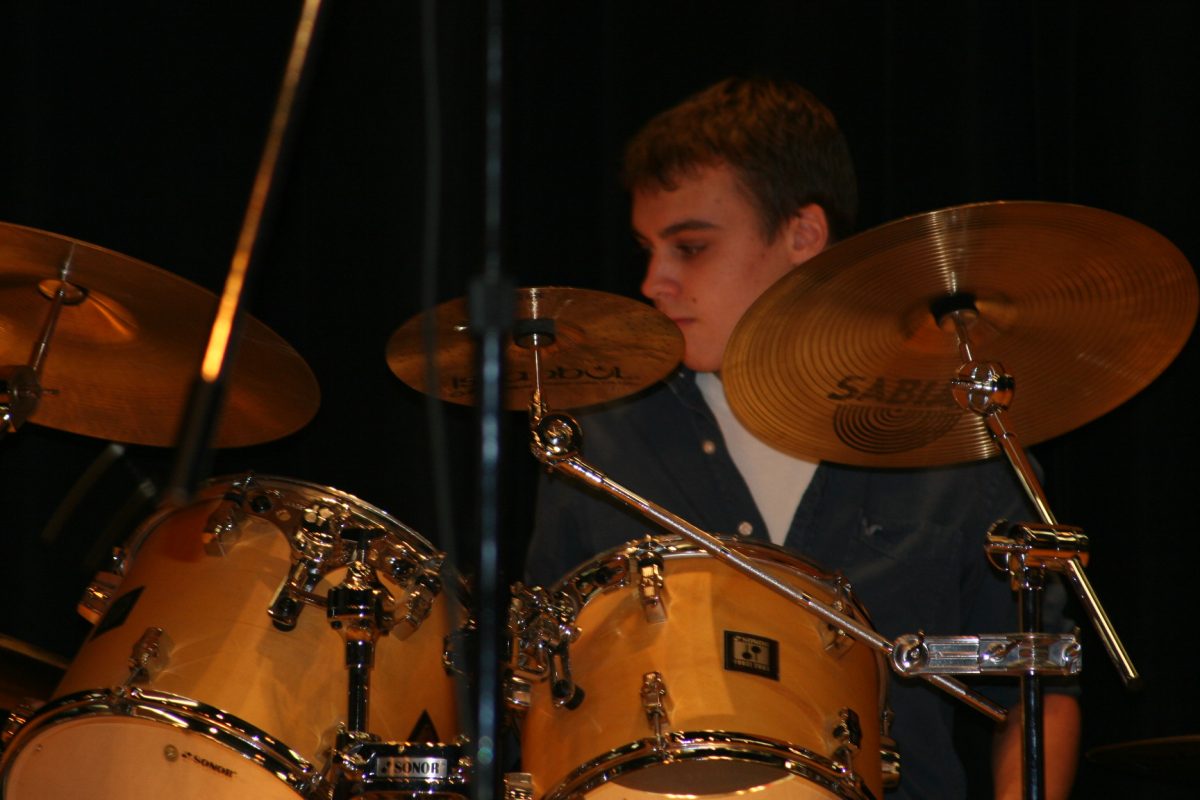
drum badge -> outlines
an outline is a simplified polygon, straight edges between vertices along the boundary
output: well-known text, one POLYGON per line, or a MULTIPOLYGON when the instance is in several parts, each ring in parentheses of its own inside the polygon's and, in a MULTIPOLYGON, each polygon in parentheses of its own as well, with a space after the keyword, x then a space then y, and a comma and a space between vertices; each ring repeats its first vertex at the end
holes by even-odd
POLYGON ((747 633, 727 630, 724 634, 724 665, 726 670, 745 672, 770 678, 779 681, 778 644, 775 640, 747 633))

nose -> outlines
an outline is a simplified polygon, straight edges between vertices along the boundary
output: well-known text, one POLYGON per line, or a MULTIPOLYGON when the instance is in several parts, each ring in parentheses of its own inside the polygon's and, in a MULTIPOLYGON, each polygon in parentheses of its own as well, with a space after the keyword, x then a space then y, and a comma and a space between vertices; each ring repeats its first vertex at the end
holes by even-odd
POLYGON ((646 272, 640 288, 643 295, 649 299, 656 302, 660 299, 670 297, 677 294, 679 286, 675 272, 665 258, 652 252, 647 256, 646 272))

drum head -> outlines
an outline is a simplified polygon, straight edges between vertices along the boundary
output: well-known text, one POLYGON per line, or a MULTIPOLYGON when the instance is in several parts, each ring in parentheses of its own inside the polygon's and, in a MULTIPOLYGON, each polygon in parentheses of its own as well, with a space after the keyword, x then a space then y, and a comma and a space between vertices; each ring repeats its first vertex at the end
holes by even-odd
POLYGON ((208 736, 155 721, 121 716, 89 716, 52 724, 41 731, 16 756, 4 781, 5 798, 89 798, 93 800, 121 800, 156 797, 174 800, 240 800, 251 797, 266 800, 295 800, 297 794, 283 780, 245 755, 224 746, 208 736))

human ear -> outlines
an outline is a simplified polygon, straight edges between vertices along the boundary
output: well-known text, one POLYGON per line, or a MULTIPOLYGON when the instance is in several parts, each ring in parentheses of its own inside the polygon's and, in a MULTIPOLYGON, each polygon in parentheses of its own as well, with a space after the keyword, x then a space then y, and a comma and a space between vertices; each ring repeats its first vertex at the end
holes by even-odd
POLYGON ((823 208, 814 202, 799 208, 785 223, 785 231, 793 264, 797 265, 820 253, 831 243, 827 216, 823 208))

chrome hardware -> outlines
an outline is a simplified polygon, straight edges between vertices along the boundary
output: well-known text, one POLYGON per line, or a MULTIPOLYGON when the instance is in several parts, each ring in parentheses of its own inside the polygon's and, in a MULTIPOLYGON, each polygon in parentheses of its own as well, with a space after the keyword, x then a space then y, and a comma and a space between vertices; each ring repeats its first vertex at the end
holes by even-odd
POLYGON ((882 783, 885 791, 896 788, 900 782, 902 773, 901 766, 901 756, 894 739, 886 735, 881 737, 880 750, 882 777, 882 783))
POLYGON ((520 712, 527 711, 532 705, 532 686, 530 682, 517 676, 508 675, 504 683, 504 692, 505 704, 509 709, 520 712))
POLYGON ((466 795, 471 762, 463 753, 463 744, 392 742, 379 741, 373 737, 349 733, 343 736, 335 757, 336 771, 340 773, 338 784, 345 792, 336 792, 334 797, 404 797, 466 795))
POLYGON ((832 736, 838 743, 833 754, 834 760, 843 766, 848 774, 854 775, 854 759, 860 750, 862 741, 862 733, 859 718, 856 712, 849 708, 841 708, 838 712, 838 720, 832 731, 832 736))
POLYGON ((572 710, 578 707, 584 699, 584 691, 574 683, 571 672, 569 649, 565 641, 561 646, 550 650, 549 675, 554 706, 572 710))
POLYGON ((566 650, 569 644, 578 638, 580 631, 573 623, 578 610, 565 593, 559 593, 552 600, 548 592, 540 587, 527 587, 517 582, 513 587, 508 622, 510 648, 509 663, 515 673, 534 681, 545 680, 551 673, 553 653, 566 650))
POLYGON ((988 531, 985 549, 990 561, 999 569, 1009 573, 1014 591, 1020 590, 1025 573, 1031 570, 1045 570, 1068 573, 1070 562, 1077 560, 1079 566, 1086 566, 1088 561, 1089 539, 1082 529, 1073 526, 1026 523, 1010 523, 1003 521, 997 523, 988 531), (1008 527, 1007 535, 1000 532, 1004 527, 1008 527))
POLYGON ((327 614, 331 627, 340 634, 345 645, 345 661, 349 679, 347 727, 351 733, 369 731, 369 713, 370 677, 375 655, 375 644, 379 636, 387 633, 391 622, 387 610, 390 606, 391 597, 378 581, 374 569, 363 561, 372 539, 379 534, 375 531, 359 531, 352 538, 355 559, 348 565, 343 581, 328 591, 327 614))
POLYGON ((153 681, 168 664, 173 642, 161 627, 149 627, 133 645, 129 661, 130 673, 125 685, 153 681))
POLYGON ((313 592, 323 576, 323 570, 318 562, 305 558, 299 558, 293 565, 289 575, 281 584, 267 612, 276 628, 282 631, 290 631, 294 629, 298 621, 299 614, 305 602, 315 603, 313 592))
POLYGON ((124 578, 127 566, 127 553, 123 547, 114 547, 108 556, 107 563, 95 574, 77 605, 77 613, 94 626, 98 624, 108 609, 124 578))
POLYGON ((533 439, 532 448, 535 456, 544 457, 551 459, 565 459, 577 455, 582 444, 582 431, 577 421, 566 413, 553 413, 540 418, 532 427, 533 439))
POLYGON ((661 546, 648 542, 639 546, 634 555, 634 561, 638 576, 638 595, 647 623, 658 624, 666 622, 667 616, 665 584, 662 572, 663 568, 663 560, 661 554, 661 546))
POLYGON ((535 790, 532 775, 526 772, 510 772, 504 774, 504 800, 533 800, 535 790))
POLYGON ((508 619, 509 666, 516 675, 535 681, 549 680, 555 706, 570 709, 577 708, 584 698, 584 691, 573 682, 570 666, 569 644, 578 638, 580 631, 573 623, 578 610, 567 593, 560 592, 552 599, 547 591, 540 587, 526 587, 518 582, 513 587, 508 619))
MULTIPOLYGON (((854 640, 845 629, 827 622, 823 623, 818 620, 818 631, 825 651, 836 657, 841 657, 853 647, 854 640)), ((839 575, 835 577, 834 598, 830 604, 831 608, 838 613, 844 615, 853 614, 853 605, 849 582, 843 576, 839 575)))
POLYGON ((212 556, 224 556, 232 546, 240 540, 243 523, 247 514, 238 506, 243 498, 236 494, 229 492, 218 508, 210 515, 202 532, 202 541, 205 552, 212 556))
POLYGON ((13 709, 7 710, 7 714, 0 726, 0 754, 5 749, 21 727, 25 725, 43 703, 26 699, 13 709))
POLYGON ((891 660, 893 668, 901 675, 937 674, 1040 675, 1074 675, 1080 672, 1082 664, 1082 652, 1077 633, 1061 634, 1020 633, 987 635, 932 636, 920 633, 901 635, 895 642, 891 660))
POLYGON ((401 640, 405 639, 417 630, 431 612, 433 604, 441 589, 441 583, 436 575, 423 574, 414 581, 414 585, 410 592, 405 606, 406 612, 396 619, 392 631, 401 640))
POLYGON ((655 738, 661 748, 665 745, 664 734, 670 725, 669 718, 669 711, 667 703, 668 693, 662 674, 656 671, 644 673, 642 686, 640 692, 642 707, 655 738))

